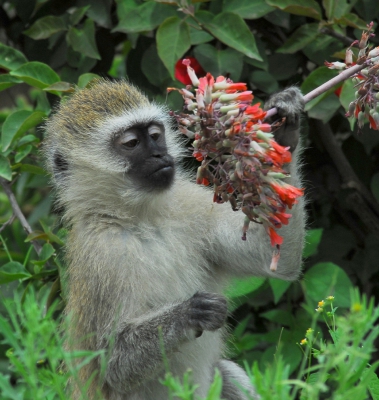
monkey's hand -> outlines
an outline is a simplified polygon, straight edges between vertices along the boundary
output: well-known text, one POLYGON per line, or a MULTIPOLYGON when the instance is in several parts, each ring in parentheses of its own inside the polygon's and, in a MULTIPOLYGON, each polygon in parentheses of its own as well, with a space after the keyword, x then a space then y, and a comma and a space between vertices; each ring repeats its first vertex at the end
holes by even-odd
POLYGON ((278 113, 267 120, 271 123, 276 122, 281 119, 285 118, 283 124, 274 133, 276 141, 281 145, 286 147, 289 146, 292 153, 295 150, 299 140, 300 116, 304 109, 304 101, 303 96, 299 88, 295 87, 291 87, 271 96, 264 107, 267 110, 276 106, 278 113))
POLYGON ((196 337, 200 337, 204 330, 214 331, 222 327, 225 322, 227 314, 227 304, 226 299, 222 296, 217 294, 205 292, 196 292, 190 299, 183 303, 185 311, 187 315, 189 327, 195 331, 196 337))

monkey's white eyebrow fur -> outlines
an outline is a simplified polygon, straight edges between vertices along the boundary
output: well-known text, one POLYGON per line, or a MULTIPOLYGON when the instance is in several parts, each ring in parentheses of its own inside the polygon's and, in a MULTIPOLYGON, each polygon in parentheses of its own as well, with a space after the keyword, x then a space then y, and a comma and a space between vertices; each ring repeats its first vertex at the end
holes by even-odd
POLYGON ((136 109, 132 110, 126 110, 122 115, 116 116, 111 116, 105 119, 105 120, 101 127, 103 131, 105 130, 109 132, 116 132, 122 129, 126 129, 136 124, 147 123, 151 122, 156 121, 160 122, 164 124, 166 128, 169 128, 169 120, 168 111, 166 107, 154 104, 153 104, 136 109))

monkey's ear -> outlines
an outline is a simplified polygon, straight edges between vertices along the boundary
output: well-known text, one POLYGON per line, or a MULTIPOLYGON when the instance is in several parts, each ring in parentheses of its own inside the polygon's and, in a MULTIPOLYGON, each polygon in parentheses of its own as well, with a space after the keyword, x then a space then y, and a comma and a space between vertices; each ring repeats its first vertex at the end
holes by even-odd
POLYGON ((58 152, 55 152, 53 162, 54 160, 54 166, 53 168, 54 174, 56 178, 60 178, 64 177, 68 175, 69 165, 67 161, 64 157, 63 155, 58 152))

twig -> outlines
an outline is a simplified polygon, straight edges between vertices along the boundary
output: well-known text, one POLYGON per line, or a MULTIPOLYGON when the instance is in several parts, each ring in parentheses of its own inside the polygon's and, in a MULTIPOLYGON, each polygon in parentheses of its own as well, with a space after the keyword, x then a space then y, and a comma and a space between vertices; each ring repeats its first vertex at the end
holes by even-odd
POLYGON ((14 215, 16 214, 12 214, 12 215, 0 228, 0 233, 9 225, 13 222, 16 216, 14 215))
MULTIPOLYGON (((341 41, 344 45, 349 46, 351 46, 353 42, 354 44, 354 39, 341 34, 337 32, 332 29, 324 27, 325 28, 320 29, 320 33, 323 33, 335 38, 341 41)), ((354 47, 358 47, 358 43, 353 45, 354 47)))
MULTIPOLYGON (((32 233, 33 230, 27 221, 18 204, 14 194, 11 188, 11 184, 3 178, 0 177, 0 183, 4 190, 9 200, 14 214, 20 221, 23 228, 26 232, 28 234, 32 233)), ((37 241, 33 240, 31 242, 38 255, 40 254, 42 247, 37 241)))
MULTIPOLYGON (((345 70, 335 77, 331 79, 315 89, 310 92, 304 96, 304 100, 305 104, 309 102, 318 96, 330 89, 334 86, 350 77, 364 68, 368 65, 365 63, 361 65, 356 65, 345 70)), ((268 110, 265 118, 269 118, 277 113, 277 109, 273 108, 268 110)))

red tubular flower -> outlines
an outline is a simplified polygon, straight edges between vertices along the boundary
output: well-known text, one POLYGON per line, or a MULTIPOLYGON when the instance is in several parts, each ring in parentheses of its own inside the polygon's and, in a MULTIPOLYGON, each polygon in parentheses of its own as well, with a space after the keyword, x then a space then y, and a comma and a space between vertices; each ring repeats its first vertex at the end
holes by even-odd
POLYGON ((271 244, 272 246, 281 245, 283 242, 283 238, 279 235, 276 233, 275 229, 274 229, 270 227, 269 230, 269 235, 271 240, 271 244))
POLYGON ((199 84, 198 89, 200 92, 200 93, 204 95, 206 91, 209 88, 211 91, 213 87, 215 81, 213 76, 209 73, 207 73, 205 77, 199 78, 199 84))
MULTIPOLYGON (((179 81, 185 85, 190 85, 192 84, 191 80, 188 75, 187 70, 187 66, 183 64, 183 60, 181 59, 176 62, 175 67, 175 78, 179 81)), ((187 57, 188 60, 190 60, 191 67, 193 68, 196 74, 200 76, 205 75, 205 72, 201 66, 198 62, 194 57, 187 57)))

